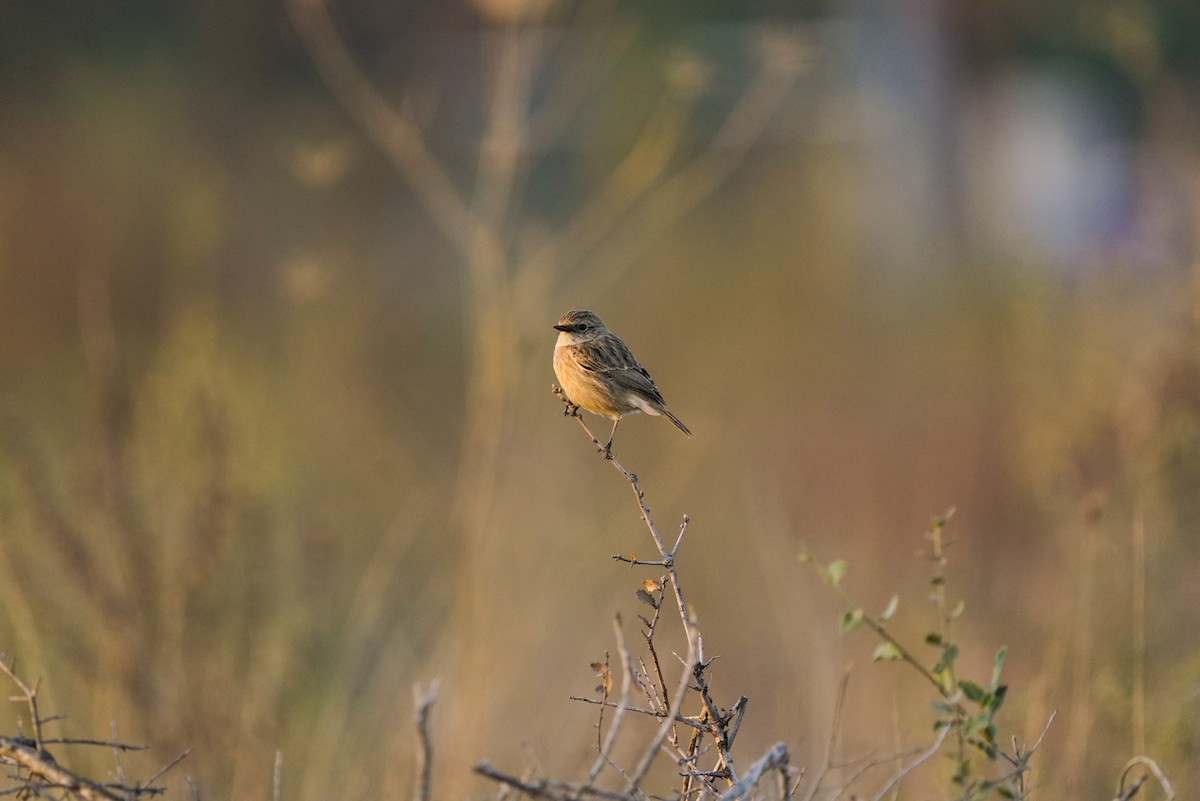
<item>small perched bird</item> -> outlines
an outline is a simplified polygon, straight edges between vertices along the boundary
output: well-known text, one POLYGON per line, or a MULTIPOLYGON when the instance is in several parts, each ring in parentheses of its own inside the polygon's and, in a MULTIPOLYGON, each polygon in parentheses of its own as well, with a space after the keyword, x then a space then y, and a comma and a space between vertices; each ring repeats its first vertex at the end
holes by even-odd
POLYGON ((572 310, 563 315, 554 327, 559 333, 555 348, 553 362, 555 373, 570 403, 594 413, 615 419, 605 451, 610 457, 613 437, 622 416, 641 411, 654 416, 664 415, 687 436, 691 436, 690 430, 666 406, 665 400, 648 372, 638 361, 625 343, 608 329, 598 315, 588 310, 572 310))

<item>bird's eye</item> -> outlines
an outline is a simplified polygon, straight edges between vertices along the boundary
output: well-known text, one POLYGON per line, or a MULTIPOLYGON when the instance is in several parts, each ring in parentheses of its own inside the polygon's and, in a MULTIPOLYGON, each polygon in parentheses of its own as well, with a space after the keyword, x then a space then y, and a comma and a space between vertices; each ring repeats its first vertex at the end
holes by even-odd
POLYGON ((580 332, 587 331, 590 326, 586 323, 580 323, 577 327, 580 332))

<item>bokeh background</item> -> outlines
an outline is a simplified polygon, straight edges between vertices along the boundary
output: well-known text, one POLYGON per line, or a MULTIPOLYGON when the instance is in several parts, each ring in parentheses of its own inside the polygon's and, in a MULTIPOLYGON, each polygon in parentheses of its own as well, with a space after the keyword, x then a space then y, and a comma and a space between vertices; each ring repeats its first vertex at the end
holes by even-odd
MULTIPOLYGON (((1200 8, 1172 0, 1127 2, 589 3, 483 0, 476 3, 43 1, 8 4, 0 32, 0 644, 27 677, 43 677, 43 702, 70 736, 120 736, 154 746, 125 765, 144 776, 186 747, 196 749, 167 781, 180 794, 189 775, 206 797, 268 798, 277 749, 287 799, 405 797, 411 784, 413 683, 441 679, 432 725, 439 795, 492 794, 469 770, 476 760, 568 777, 593 757, 595 711, 566 697, 590 693, 619 611, 631 636, 639 574, 611 563, 611 553, 651 550, 626 485, 595 453, 551 393, 552 324, 566 308, 593 307, 635 348, 695 438, 646 417, 622 425, 616 451, 639 476, 664 531, 692 517, 679 565, 716 664, 718 700, 751 699, 737 746, 745 762, 785 739, 798 765, 820 765, 843 670, 852 670, 838 750, 846 758, 929 742, 933 714, 918 676, 870 661, 870 636, 837 634, 838 605, 795 555, 848 559, 845 588, 871 610, 901 594, 895 630, 916 643, 933 625, 922 531, 953 505, 950 593, 964 598, 962 670, 985 681, 997 647, 1011 647, 1002 732, 1032 742, 1058 710, 1035 765, 1038 798, 1107 798, 1127 758, 1149 754, 1181 788, 1200 780, 1200 271, 1200 8)), ((907 785, 914 798, 938 795, 950 770, 939 764, 907 785)), ((112 754, 80 753, 103 771, 112 754)))

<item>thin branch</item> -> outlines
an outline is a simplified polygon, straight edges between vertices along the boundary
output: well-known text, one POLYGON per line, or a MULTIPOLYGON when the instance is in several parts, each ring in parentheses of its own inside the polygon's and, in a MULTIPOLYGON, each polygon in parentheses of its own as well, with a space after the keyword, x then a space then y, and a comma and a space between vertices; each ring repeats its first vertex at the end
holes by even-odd
MULTIPOLYGON (((688 726, 704 733, 714 733, 711 725, 681 714, 676 714, 675 722, 688 726)), ((662 719, 668 717, 668 711, 661 711, 644 707, 626 706, 628 711, 662 719)), ((620 706, 619 702, 609 701, 602 701, 588 697, 571 695, 569 700, 615 708, 620 706)))
MULTIPOLYGON (((60 766, 49 753, 38 748, 30 747, 24 739, 0 736, 0 756, 10 760, 33 776, 77 794, 86 801, 105 799, 109 801, 122 801, 122 796, 106 789, 103 785, 60 766)), ((142 793, 158 792, 158 788, 143 788, 142 793)))
POLYGON ((191 754, 194 749, 188 748, 173 759, 168 762, 147 780, 146 785, 152 784, 191 754))
MULTIPOLYGON (((679 583, 675 567, 676 551, 668 551, 652 517, 651 511, 645 502, 644 495, 636 475, 625 468, 612 453, 608 451, 592 431, 579 413, 578 407, 570 403, 561 388, 556 385, 552 387, 554 394, 567 404, 564 415, 575 417, 587 435, 598 449, 614 467, 628 481, 635 496, 641 516, 662 558, 661 566, 667 570, 670 577, 673 592, 681 619, 687 629, 691 624, 691 617, 679 583)), ((677 539, 677 548, 682 538, 677 539)))
POLYGON ((1033 746, 1023 751, 1016 743, 1016 736, 1013 737, 1014 747, 1014 752, 1011 756, 999 749, 997 753, 1015 767, 1020 767, 1022 764, 1027 763, 1029 758, 1037 751, 1044 739, 1055 719, 1057 715, 1057 709, 1052 712, 1033 746))
POLYGON ((1164 793, 1165 801, 1174 801, 1176 794, 1172 784, 1156 762, 1151 758, 1144 756, 1137 756, 1130 760, 1123 770, 1117 786, 1117 794, 1114 801, 1127 801, 1135 795, 1140 787, 1147 779, 1147 775, 1152 775, 1159 783, 1164 793), (1150 773, 1141 777, 1128 787, 1125 787, 1125 782, 1131 770, 1140 766, 1144 768, 1150 773))
POLYGON ((678 714, 690 685, 691 672, 702 657, 702 643, 698 627, 688 618, 683 619, 688 645, 688 651, 685 660, 685 668, 667 714, 651 742, 646 748, 638 765, 627 781, 625 791, 628 794, 641 785, 663 743, 674 724, 674 719, 678 714))
MULTIPOLYGON (((613 623, 614 633, 622 668, 622 684, 620 701, 616 705, 617 710, 597 757, 585 780, 581 783, 581 788, 589 788, 606 765, 610 763, 610 756, 623 722, 625 713, 628 709, 629 696, 631 689, 631 676, 630 657, 621 625, 620 616, 615 616, 613 623)), ((602 711, 607 705, 601 705, 602 711)))
POLYGON ((785 743, 780 742, 771 747, 761 759, 751 765, 743 777, 725 792, 721 797, 721 801, 734 801, 745 797, 754 790, 764 774, 768 771, 786 767, 789 760, 788 750, 785 743))
POLYGON ((726 717, 732 717, 732 722, 728 728, 727 744, 729 749, 732 749, 746 710, 748 703, 748 698, 742 695, 735 703, 726 717))
POLYGON ((38 753, 42 752, 44 745, 42 730, 43 719, 40 715, 38 707, 37 696, 40 685, 40 679, 34 682, 32 687, 26 684, 16 673, 12 665, 5 661, 4 654, 0 652, 0 671, 7 675, 22 693, 22 697, 14 700, 24 700, 28 706, 34 733, 34 743, 38 753))
MULTIPOLYGON (((112 740, 103 740, 91 738, 44 738, 43 745, 63 744, 70 745, 83 745, 109 747, 123 751, 140 751, 149 749, 150 745, 124 743, 112 740)), ((56 716, 52 718, 44 718, 44 723, 61 716, 56 716)))
POLYGON ((583 796, 587 796, 612 801, 634 801, 630 795, 593 786, 585 787, 553 779, 525 779, 497 770, 488 762, 482 762, 475 765, 473 769, 478 774, 514 788, 532 797, 547 799, 551 801, 569 801, 583 796))
POLYGON ((814 801, 821 788, 824 779, 834 767, 833 756, 841 724, 843 707, 847 693, 850 672, 847 668, 843 673, 836 698, 832 723, 826 745, 823 768, 814 781, 804 801, 814 801))
POLYGON ((696 680, 696 688, 700 695, 705 708, 714 724, 716 729, 715 741, 718 751, 720 760, 727 777, 732 784, 736 784, 738 780, 732 761, 727 726, 728 719, 722 716, 711 696, 704 673, 710 662, 699 661, 693 668, 693 674, 696 680))
MULTIPOLYGON (((119 785, 123 787, 126 783, 124 769, 121 758, 122 752, 121 748, 114 747, 113 749, 117 778, 119 785)), ((116 743, 118 739, 117 734, 117 724, 115 719, 110 721, 111 737, 112 741, 116 743)))
POLYGON ((898 771, 881 787, 874 797, 873 801, 881 801, 892 787, 897 784, 910 772, 922 764, 937 752, 948 735, 951 729, 956 727, 951 724, 943 727, 927 749, 898 771))
POLYGON ((417 732, 417 752, 413 799, 417 801, 428 801, 431 797, 432 775, 432 748, 429 727, 429 718, 431 709, 437 698, 438 683, 435 679, 424 691, 414 684, 413 691, 415 706, 415 724, 417 732))

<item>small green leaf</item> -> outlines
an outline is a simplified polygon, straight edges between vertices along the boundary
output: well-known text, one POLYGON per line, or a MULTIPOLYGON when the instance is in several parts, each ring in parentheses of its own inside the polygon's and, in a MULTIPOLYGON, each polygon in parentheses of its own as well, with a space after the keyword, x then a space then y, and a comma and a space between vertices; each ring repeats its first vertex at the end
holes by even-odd
POLYGON ((872 655, 872 661, 895 661, 904 658, 901 652, 892 642, 882 642, 875 650, 872 655))
POLYGON ((987 707, 990 714, 995 715, 1002 705, 1006 697, 1007 691, 1007 685, 999 685, 989 694, 990 698, 987 707))
POLYGON ((950 704, 938 699, 931 700, 932 707, 939 712, 946 715, 951 715, 955 714, 954 707, 950 704))
POLYGON ((990 689, 995 689, 998 687, 1002 669, 1006 660, 1008 650, 1007 645, 999 649, 995 657, 992 677, 990 685, 990 689))
POLYGON ((925 642, 930 645, 942 645, 942 636, 936 632, 930 632, 925 637, 925 642))
POLYGON ((959 654, 960 650, 958 646, 952 643, 946 643, 943 647, 943 654, 933 669, 934 674, 940 672, 947 670, 953 666, 959 654))
POLYGON ((981 702, 985 695, 985 691, 976 682, 969 680, 959 680, 959 687, 967 698, 972 701, 977 703, 981 702))
POLYGON ((822 576, 826 583, 833 587, 837 587, 847 571, 848 567, 848 563, 843 559, 839 559, 832 562, 822 570, 822 576))
POLYGON ((862 609, 853 609, 855 610, 845 612, 842 616, 840 622, 840 630, 843 632, 850 632, 857 628, 862 624, 864 617, 862 609))
POLYGON ((897 610, 899 601, 898 595, 893 595, 884 610, 880 614, 878 618, 880 623, 886 622, 892 618, 897 610))

